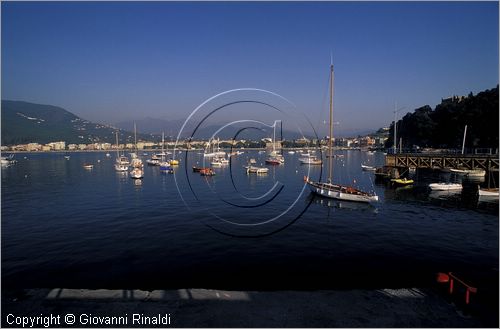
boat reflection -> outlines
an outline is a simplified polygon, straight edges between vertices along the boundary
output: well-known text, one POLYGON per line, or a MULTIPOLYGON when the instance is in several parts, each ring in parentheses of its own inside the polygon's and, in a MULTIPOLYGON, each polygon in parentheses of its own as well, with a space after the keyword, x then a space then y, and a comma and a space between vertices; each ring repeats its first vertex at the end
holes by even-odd
POLYGON ((322 197, 311 192, 306 199, 307 203, 312 201, 312 204, 323 206, 329 208, 345 209, 349 210, 366 211, 376 213, 378 209, 370 203, 358 202, 349 201, 332 199, 330 198, 322 197))
POLYGON ((434 199, 446 200, 451 199, 456 199, 460 196, 462 191, 460 190, 448 190, 444 191, 438 190, 432 190, 429 194, 429 198, 434 199))

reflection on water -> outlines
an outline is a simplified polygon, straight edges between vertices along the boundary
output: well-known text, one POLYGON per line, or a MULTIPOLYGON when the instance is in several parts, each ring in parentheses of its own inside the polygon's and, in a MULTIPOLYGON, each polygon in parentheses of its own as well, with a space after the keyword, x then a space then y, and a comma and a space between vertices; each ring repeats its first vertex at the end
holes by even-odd
POLYGON ((273 235, 250 239, 241 239, 220 234, 206 225, 217 221, 211 213, 239 223, 254 223, 277 215, 294 202, 304 187, 303 176, 308 174, 317 179, 322 175, 321 166, 311 167, 300 165, 298 152, 292 155, 285 152, 285 165, 271 167, 267 176, 247 175, 243 167, 251 157, 263 163, 266 155, 253 150, 246 153, 232 158, 232 167, 216 169, 217 176, 204 177, 192 172, 191 165, 204 162, 202 156, 189 151, 188 159, 175 169, 176 175, 162 175, 157 167, 144 167, 144 180, 133 180, 127 174, 114 171, 114 157, 105 157, 105 153, 72 153, 69 160, 58 154, 31 154, 14 165, 2 169, 2 283, 11 286, 28 284, 37 287, 64 286, 102 288, 147 286, 181 288, 190 286, 248 288, 325 288, 336 282, 343 285, 359 284, 354 278, 386 283, 393 273, 403 273, 400 285, 413 284, 438 271, 457 270, 487 273, 498 266, 498 203, 484 202, 477 197, 477 183, 464 181, 464 194, 433 197, 428 189, 428 183, 455 180, 455 176, 417 170, 414 175, 416 182, 412 187, 395 188, 380 181, 373 184, 375 174, 361 171, 361 163, 379 167, 385 163, 382 153, 369 154, 358 151, 339 151, 344 157, 335 157, 334 182, 351 183, 364 190, 374 189, 381 201, 373 205, 321 198, 313 195, 306 189, 289 213, 301 216, 285 229, 273 235), (284 186, 280 194, 264 206, 252 207, 256 203, 243 197, 256 198, 264 194, 278 182, 284 186), (182 199, 177 188, 189 197, 192 188, 203 208, 194 210, 189 198, 182 199), (93 171, 83 170, 82 163, 94 163, 93 171), (234 208, 230 203, 245 206, 234 208))
POLYGON ((312 204, 319 205, 330 208, 343 209, 349 210, 364 211, 375 213, 377 212, 377 206, 369 203, 356 202, 340 200, 337 200, 320 196, 314 193, 310 192, 310 193, 306 199, 307 202, 312 201, 312 204))
POLYGON ((460 190, 454 190, 444 191, 434 190, 429 193, 429 197, 433 199, 440 199, 444 200, 451 199, 459 199, 462 191, 460 190))

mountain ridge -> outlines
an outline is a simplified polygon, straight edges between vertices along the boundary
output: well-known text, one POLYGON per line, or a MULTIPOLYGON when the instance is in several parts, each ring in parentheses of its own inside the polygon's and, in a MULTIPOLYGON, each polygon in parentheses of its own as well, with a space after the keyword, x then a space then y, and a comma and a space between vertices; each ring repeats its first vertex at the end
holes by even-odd
MULTIPOLYGON (((142 133, 138 133, 138 140, 157 141, 161 140, 161 131, 166 132, 166 140, 175 140, 185 120, 166 120, 151 118, 140 119, 135 121, 124 121, 113 126, 107 124, 95 123, 80 117, 61 107, 15 100, 2 100, 1 113, 2 118, 1 125, 1 139, 2 145, 11 145, 33 143, 39 143, 44 144, 57 141, 64 141, 68 144, 115 143, 115 132, 119 131, 119 143, 130 143, 134 142, 133 127, 135 122, 142 133)), ((212 124, 198 128, 195 137, 199 139, 208 139, 220 128, 221 124, 212 124)), ((259 140, 272 135, 272 131, 261 132, 254 129, 242 132, 239 139, 259 140)), ((232 139, 243 126, 236 125, 227 128, 217 135, 222 139, 232 139)), ((296 132, 288 131, 283 131, 284 139, 295 139, 303 137, 296 132)), ((194 125, 188 125, 184 131, 188 133, 194 129, 194 125)), ((182 139, 190 136, 183 134, 182 139)), ((310 139, 312 134, 304 136, 310 139)))
MULTIPOLYGON (((63 108, 57 106, 33 103, 23 101, 1 100, 1 130, 2 145, 10 145, 32 143, 39 143, 44 144, 56 141, 64 141, 69 144, 73 143, 77 144, 100 143, 115 143, 115 132, 119 131, 119 137, 121 142, 129 142, 133 141, 133 133, 108 125, 91 122, 81 118, 63 108)), ((140 133, 140 137, 145 138, 148 136, 140 133)))

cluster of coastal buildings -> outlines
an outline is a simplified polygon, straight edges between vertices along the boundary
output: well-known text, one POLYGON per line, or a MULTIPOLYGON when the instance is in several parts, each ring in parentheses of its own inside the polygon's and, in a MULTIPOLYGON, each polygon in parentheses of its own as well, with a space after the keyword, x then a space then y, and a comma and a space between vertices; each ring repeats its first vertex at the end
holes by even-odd
MULTIPOLYGON (((138 141, 136 146, 134 143, 124 143, 119 145, 108 143, 68 144, 64 141, 56 141, 45 144, 31 143, 6 146, 1 146, 1 151, 14 151, 37 152, 60 151, 91 151, 125 149, 131 150, 136 148, 140 150, 147 149, 161 149, 162 142, 142 141, 138 141)), ((365 137, 345 138, 333 138, 334 146, 346 148, 383 148, 387 137, 377 137, 363 136, 365 137)), ((269 143, 273 143, 270 138, 265 138, 259 141, 236 140, 222 140, 218 141, 221 147, 233 147, 237 148, 260 147, 269 147, 269 143)), ((288 141, 284 140, 276 143, 286 148, 314 146, 321 145, 327 145, 328 137, 320 140, 314 139, 302 138, 288 141)), ((178 148, 195 149, 205 149, 210 142, 206 140, 193 140, 189 142, 185 141, 180 145, 177 145, 178 148)), ((175 141, 169 141, 164 143, 165 147, 173 149, 176 143, 175 141)))

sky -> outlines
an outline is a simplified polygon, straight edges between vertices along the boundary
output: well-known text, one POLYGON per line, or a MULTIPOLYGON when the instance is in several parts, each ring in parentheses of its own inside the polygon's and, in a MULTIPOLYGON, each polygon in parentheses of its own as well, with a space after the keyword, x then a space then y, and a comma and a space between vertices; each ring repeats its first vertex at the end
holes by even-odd
POLYGON ((226 90, 249 87, 272 91, 288 99, 322 131, 323 120, 328 120, 328 82, 331 53, 335 69, 334 110, 339 132, 374 130, 391 124, 396 101, 401 115, 427 104, 433 107, 446 97, 478 92, 498 85, 499 66, 498 2, 201 2, 3 2, 1 7, 1 99, 18 100, 58 106, 94 122, 111 123, 148 117, 182 121, 203 101, 226 90))

